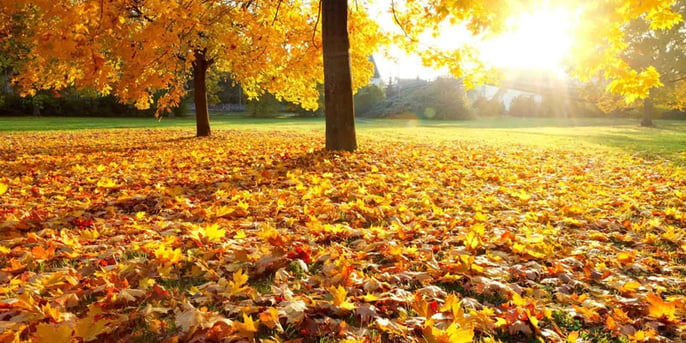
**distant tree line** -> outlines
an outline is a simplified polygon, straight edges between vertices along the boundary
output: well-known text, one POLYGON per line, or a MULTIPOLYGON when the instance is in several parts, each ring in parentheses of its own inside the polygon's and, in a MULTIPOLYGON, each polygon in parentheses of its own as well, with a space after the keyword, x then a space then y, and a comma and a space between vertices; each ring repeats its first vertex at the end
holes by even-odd
MULTIPOLYGON (((449 78, 440 78, 434 81, 414 80, 405 80, 404 84, 393 83, 385 87, 370 84, 358 90, 354 97, 355 110, 358 116, 389 118, 417 118, 435 120, 461 120, 505 115, 519 117, 585 117, 605 115, 596 104, 581 97, 571 98, 552 93, 536 97, 526 94, 517 96, 505 107, 501 91, 490 97, 472 95, 468 97, 463 85, 457 80, 449 78)), ((123 104, 112 96, 99 96, 94 92, 66 89, 59 91, 42 91, 31 97, 22 97, 14 93, 7 78, 8 72, 3 72, 0 76, 0 116, 65 116, 122 117, 151 117, 157 109, 140 110, 129 104, 123 104)), ((232 103, 234 111, 243 111, 248 115, 258 118, 267 118, 286 113, 297 117, 322 117, 324 113, 324 100, 322 95, 318 110, 309 111, 296 104, 281 100, 268 92, 257 99, 248 99, 239 85, 227 77, 213 79, 208 83, 209 101, 211 105, 232 103)), ((664 107, 656 107, 654 118, 686 120, 686 113, 664 107)), ((190 106, 193 93, 169 114, 170 117, 182 117, 192 113, 190 106)), ((612 115, 639 118, 643 115, 642 108, 617 108, 612 115)))

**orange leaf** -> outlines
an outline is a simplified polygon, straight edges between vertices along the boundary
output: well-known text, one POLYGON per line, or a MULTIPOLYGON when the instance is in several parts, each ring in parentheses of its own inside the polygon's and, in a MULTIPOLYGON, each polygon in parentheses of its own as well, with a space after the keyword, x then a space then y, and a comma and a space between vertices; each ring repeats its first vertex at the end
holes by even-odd
POLYGON ((651 304, 648 307, 649 312, 649 316, 657 319, 664 318, 671 320, 675 318, 676 310, 675 302, 666 302, 658 295, 650 293, 646 297, 647 301, 651 304))
POLYGON ((629 251, 631 252, 620 252, 617 256, 617 260, 623 264, 628 264, 633 262, 637 253, 634 251, 629 251))

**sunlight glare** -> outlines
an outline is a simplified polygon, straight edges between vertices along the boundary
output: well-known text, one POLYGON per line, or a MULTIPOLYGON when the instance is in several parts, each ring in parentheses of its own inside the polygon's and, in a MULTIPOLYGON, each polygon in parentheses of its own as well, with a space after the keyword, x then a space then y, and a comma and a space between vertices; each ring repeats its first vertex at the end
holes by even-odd
POLYGON ((573 23, 573 18, 569 11, 563 8, 545 9, 522 15, 513 22, 512 29, 493 39, 483 42, 480 47, 481 54, 484 61, 497 67, 521 69, 535 69, 555 72, 562 75, 564 71, 562 65, 564 60, 569 54, 571 43, 571 34, 573 23))

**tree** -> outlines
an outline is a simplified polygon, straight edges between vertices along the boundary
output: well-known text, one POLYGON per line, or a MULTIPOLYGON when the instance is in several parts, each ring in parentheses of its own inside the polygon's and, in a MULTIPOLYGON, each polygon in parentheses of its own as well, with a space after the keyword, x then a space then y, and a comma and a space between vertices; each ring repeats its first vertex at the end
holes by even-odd
MULTIPOLYGON (((673 34, 683 31, 683 9, 680 1, 668 0, 657 0, 636 2, 621 0, 607 0, 595 2, 584 2, 579 8, 579 17, 583 18, 575 31, 576 37, 571 58, 574 74, 583 81, 593 81, 597 84, 605 84, 606 95, 599 97, 600 106, 606 112, 619 106, 616 97, 622 97, 625 105, 644 99, 644 107, 649 114, 652 108, 651 94, 664 85, 661 73, 669 74, 670 65, 674 65, 675 60, 666 59, 664 65, 669 68, 660 68, 660 56, 656 59, 648 58, 651 52, 642 53, 642 49, 668 51, 675 47, 663 38, 670 37, 677 37, 682 34, 673 34)), ((686 93, 674 91, 673 104, 684 103, 686 93)))
POLYGON ((348 34, 348 23, 347 19, 348 7, 347 0, 322 0, 322 28, 325 83, 324 82, 326 115, 326 148, 330 150, 344 150, 353 151, 357 149, 357 143, 355 133, 355 114, 353 100, 352 80, 350 68, 350 44, 348 34))
MULTIPOLYGON (((677 107, 678 90, 686 80, 686 26, 683 22, 668 29, 662 30, 652 30, 644 15, 629 24, 626 29, 627 40, 629 45, 624 55, 630 66, 635 69, 642 69, 651 66, 655 67, 660 74, 660 83, 664 86, 651 90, 650 95, 643 100, 643 117, 641 121, 641 126, 654 126, 653 122, 654 108, 655 104, 677 107)), ((681 15, 686 15, 686 1, 680 0, 675 3, 673 7, 675 11, 681 15)))
MULTIPOLYGON (((268 92, 280 99, 301 104, 304 108, 313 109, 318 105, 317 84, 323 83, 321 38, 318 34, 319 7, 316 2, 296 0, 230 1, 156 0, 86 0, 82 1, 60 0, 50 1, 0 0, 3 17, 24 16, 30 24, 17 38, 30 48, 22 57, 24 63, 17 69, 16 83, 28 96, 42 89, 61 89, 72 85, 79 89, 92 88, 104 95, 112 93, 123 101, 133 103, 140 108, 147 108, 155 103, 160 114, 178 104, 188 90, 187 86, 192 78, 196 108, 197 136, 211 135, 207 105, 207 78, 209 73, 230 73, 232 79, 241 84, 247 96, 257 97, 268 92)), ((361 10, 350 17, 355 29, 350 38, 360 45, 351 56, 355 80, 354 89, 364 85, 374 72, 368 57, 380 41, 376 24, 361 10)))

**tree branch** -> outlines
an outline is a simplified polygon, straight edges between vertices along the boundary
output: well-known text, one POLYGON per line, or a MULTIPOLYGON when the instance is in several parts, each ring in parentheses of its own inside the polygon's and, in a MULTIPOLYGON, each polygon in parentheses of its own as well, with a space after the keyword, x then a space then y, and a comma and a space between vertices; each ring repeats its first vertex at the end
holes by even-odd
POLYGON ((279 0, 278 4, 277 5, 276 11, 272 22, 272 25, 276 22, 279 12, 281 4, 282 4, 282 0, 279 0))
POLYGON ((686 75, 683 75, 685 76, 678 77, 674 79, 667 81, 669 83, 675 83, 686 80, 686 75))
POLYGON ((391 8, 393 16, 393 18, 395 22, 400 28, 406 37, 410 37, 409 33, 406 30, 403 25, 400 21, 397 15, 395 7, 395 0, 391 0, 391 8))
POLYGON ((322 1, 324 0, 319 0, 318 5, 318 9, 316 21, 313 29, 312 38, 312 43, 314 47, 318 48, 315 40, 316 32, 318 26, 320 21, 322 8, 322 1))

